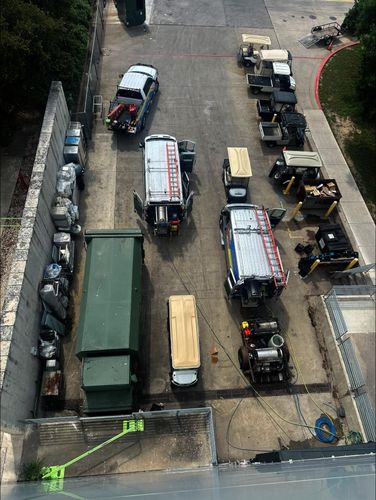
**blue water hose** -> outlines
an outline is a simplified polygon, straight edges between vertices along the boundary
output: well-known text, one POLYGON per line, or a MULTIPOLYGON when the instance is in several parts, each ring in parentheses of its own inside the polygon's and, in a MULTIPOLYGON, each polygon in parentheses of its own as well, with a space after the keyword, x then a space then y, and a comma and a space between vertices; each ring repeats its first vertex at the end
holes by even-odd
POLYGON ((336 428, 332 420, 327 416, 325 415, 318 418, 315 423, 315 428, 316 436, 321 442, 326 443, 331 443, 337 439, 337 433, 336 428), (325 432, 327 429, 330 433, 325 432))

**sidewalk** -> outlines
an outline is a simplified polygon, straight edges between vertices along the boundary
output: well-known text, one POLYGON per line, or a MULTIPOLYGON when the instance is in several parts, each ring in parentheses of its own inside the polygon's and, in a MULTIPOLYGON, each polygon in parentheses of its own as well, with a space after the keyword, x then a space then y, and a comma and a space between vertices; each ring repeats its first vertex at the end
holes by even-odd
POLYGON ((317 150, 320 154, 328 176, 328 178, 335 178, 338 182, 342 194, 342 198, 338 207, 343 222, 347 227, 349 236, 353 241, 354 249, 360 252, 360 265, 375 263, 375 225, 356 183, 338 145, 331 130, 324 114, 321 110, 305 109, 303 111, 306 117, 312 137, 317 150))

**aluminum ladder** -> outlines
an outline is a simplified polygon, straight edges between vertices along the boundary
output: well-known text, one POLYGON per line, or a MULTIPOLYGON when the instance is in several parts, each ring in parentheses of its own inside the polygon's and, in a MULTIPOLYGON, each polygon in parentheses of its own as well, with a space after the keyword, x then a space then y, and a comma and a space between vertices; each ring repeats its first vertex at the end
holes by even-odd
POLYGON ((261 209, 262 217, 262 221, 258 213, 259 208, 255 210, 256 216, 260 230, 264 246, 271 271, 273 277, 274 283, 276 287, 278 286, 276 276, 276 270, 277 270, 285 289, 287 286, 286 278, 283 270, 281 261, 279 253, 270 224, 267 212, 264 208, 261 209), (264 236, 266 232, 268 237, 264 236))
POLYGON ((170 199, 175 198, 180 198, 181 195, 180 190, 180 177, 179 166, 176 153, 176 144, 167 143, 166 146, 167 168, 168 176, 168 186, 170 199))

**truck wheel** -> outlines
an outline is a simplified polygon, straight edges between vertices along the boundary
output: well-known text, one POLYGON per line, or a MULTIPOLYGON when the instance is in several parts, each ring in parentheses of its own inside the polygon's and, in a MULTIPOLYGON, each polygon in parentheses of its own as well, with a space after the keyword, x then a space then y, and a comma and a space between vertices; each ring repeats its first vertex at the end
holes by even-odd
POLYGON ((244 346, 242 346, 238 351, 238 356, 240 368, 243 370, 249 370, 250 366, 249 360, 248 349, 244 346))
POLYGON ((269 148, 274 148, 276 144, 274 143, 276 142, 267 141, 266 144, 269 148))
POLYGON ((251 91, 253 95, 258 95, 260 93, 260 89, 258 88, 252 88, 251 91))

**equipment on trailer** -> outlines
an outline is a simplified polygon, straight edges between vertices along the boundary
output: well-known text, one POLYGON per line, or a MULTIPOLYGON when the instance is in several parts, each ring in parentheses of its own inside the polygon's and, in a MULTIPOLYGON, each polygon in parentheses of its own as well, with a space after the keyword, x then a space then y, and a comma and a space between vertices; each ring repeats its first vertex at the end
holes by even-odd
POLYGON ((240 45, 237 58, 238 58, 238 63, 248 67, 256 64, 258 55, 260 50, 267 48, 271 45, 271 41, 268 36, 247 34, 242 34, 242 42, 240 45), (258 50, 254 49, 257 45, 258 50))
POLYGON ((144 151, 144 167, 145 201, 142 200, 138 193, 134 191, 134 211, 143 219, 153 226, 155 234, 161 236, 178 233, 182 221, 192 212, 194 192, 190 190, 190 180, 188 174, 192 172, 195 161, 195 143, 187 140, 179 142, 174 137, 167 135, 153 135, 146 137, 143 147, 144 151))
POLYGON ((303 147, 305 142, 305 130, 307 126, 306 120, 303 114, 299 113, 281 113, 280 123, 274 122, 260 122, 259 127, 261 138, 269 147, 273 147, 276 145, 293 145, 303 147))
POLYGON ((224 185, 228 203, 243 202, 247 202, 247 191, 250 177, 252 176, 252 170, 247 148, 227 147, 228 154, 228 158, 225 159, 223 163, 223 169, 222 178, 224 185))
POLYGON ((110 103, 109 111, 107 115, 106 122, 108 128, 114 131, 122 130, 134 134, 145 128, 146 118, 150 110, 153 100, 159 88, 158 71, 152 65, 142 64, 139 63, 130 67, 122 77, 120 84, 118 86, 115 98, 110 103))
POLYGON ((262 300, 281 294, 287 285, 288 277, 284 272, 278 248, 275 242, 272 230, 272 224, 276 225, 286 213, 286 209, 272 209, 266 210, 251 204, 229 204, 222 209, 219 221, 221 242, 224 247, 227 271, 227 277, 224 285, 228 298, 241 297, 242 307, 257 307, 262 300))
POLYGON ((320 264, 330 265, 332 269, 333 267, 347 270, 359 265, 358 252, 354 251, 350 242, 340 224, 326 224, 320 225, 315 237, 321 253, 308 256, 300 259, 298 264, 300 277, 305 277, 313 272, 320 264))
POLYGON ((294 176, 294 184, 298 183, 301 179, 317 179, 321 176, 322 161, 318 153, 309 151, 301 151, 283 150, 282 155, 275 162, 268 176, 278 183, 283 185, 289 182, 294 176))
POLYGON ((270 76, 259 74, 246 74, 246 81, 253 94, 257 94, 261 92, 269 93, 276 89, 293 92, 296 90, 296 84, 295 80, 291 75, 291 68, 287 63, 273 62, 272 65, 272 71, 270 76))
POLYGON ((300 39, 299 41, 305 48, 309 48, 321 41, 323 41, 327 47, 332 44, 334 40, 342 35, 342 27, 336 22, 331 22, 320 25, 314 26, 309 34, 300 39))
POLYGON ((259 117, 263 120, 269 121, 274 118, 279 121, 281 113, 285 112, 295 112, 296 110, 297 99, 295 93, 287 91, 277 90, 273 89, 270 100, 257 100, 257 109, 259 117))
POLYGON ((252 383, 261 383, 285 382, 289 380, 291 376, 289 365, 290 356, 289 351, 281 334, 281 330, 277 318, 267 319, 254 319, 247 321, 243 321, 241 325, 241 333, 243 344, 238 353, 240 367, 244 373, 250 377, 252 383))

